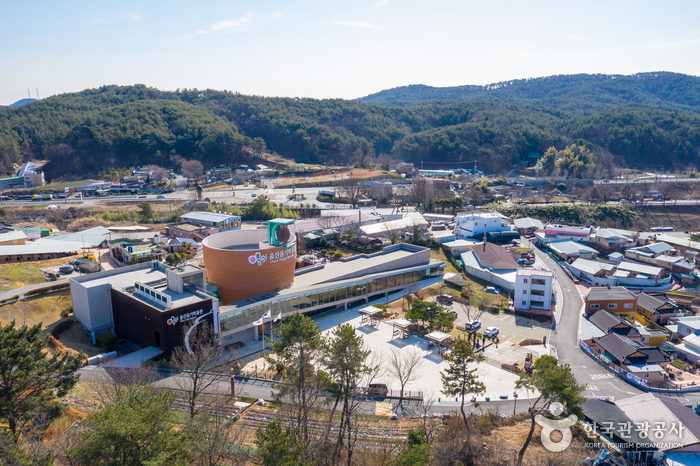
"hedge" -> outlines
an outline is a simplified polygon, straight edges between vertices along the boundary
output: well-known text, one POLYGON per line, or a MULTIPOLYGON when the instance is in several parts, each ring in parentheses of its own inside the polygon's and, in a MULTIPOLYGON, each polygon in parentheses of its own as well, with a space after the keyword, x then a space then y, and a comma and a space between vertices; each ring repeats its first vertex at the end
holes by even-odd
POLYGON ((46 294, 53 292, 66 290, 70 288, 70 284, 66 283, 59 284, 53 285, 35 290, 29 292, 24 294, 24 297, 27 298, 38 296, 46 294))

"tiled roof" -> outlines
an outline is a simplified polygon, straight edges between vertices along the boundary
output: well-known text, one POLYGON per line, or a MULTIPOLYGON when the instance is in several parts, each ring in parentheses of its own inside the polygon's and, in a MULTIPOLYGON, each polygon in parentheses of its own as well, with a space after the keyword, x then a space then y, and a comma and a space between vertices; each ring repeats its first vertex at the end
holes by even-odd
POLYGON ((623 287, 618 286, 609 288, 605 287, 594 287, 590 289, 587 298, 588 301, 615 300, 622 300, 635 299, 636 295, 623 287))

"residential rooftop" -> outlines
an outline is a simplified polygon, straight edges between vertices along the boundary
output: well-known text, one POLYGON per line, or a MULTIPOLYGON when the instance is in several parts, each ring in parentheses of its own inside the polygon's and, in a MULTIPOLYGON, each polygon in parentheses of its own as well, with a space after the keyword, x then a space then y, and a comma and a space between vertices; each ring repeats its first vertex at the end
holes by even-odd
POLYGON ((621 300, 636 299, 636 295, 625 288, 620 286, 614 287, 594 287, 590 289, 586 299, 590 301, 621 300))

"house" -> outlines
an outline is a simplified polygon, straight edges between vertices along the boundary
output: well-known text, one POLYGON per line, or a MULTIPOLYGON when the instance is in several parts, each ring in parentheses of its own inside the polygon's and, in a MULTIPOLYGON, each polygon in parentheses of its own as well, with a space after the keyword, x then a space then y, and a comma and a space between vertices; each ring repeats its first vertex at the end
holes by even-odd
POLYGON ((696 254, 700 253, 700 242, 692 241, 688 238, 679 237, 661 233, 662 234, 656 234, 655 241, 660 242, 666 243, 682 253, 691 252, 696 254))
POLYGON ((642 326, 638 326, 637 329, 639 332, 641 337, 640 339, 640 343, 645 346, 654 347, 658 347, 662 346, 665 342, 669 341, 670 337, 668 333, 661 330, 649 330, 642 326))
POLYGON ((566 261, 572 261, 578 258, 593 260, 597 259, 598 251, 590 247, 574 241, 567 241, 549 242, 548 247, 559 257, 566 261))
POLYGON ((571 240, 579 242, 590 242, 592 233, 592 232, 596 231, 592 228, 584 227, 571 227, 567 226, 550 224, 545 226, 543 230, 537 230, 535 234, 535 243, 542 245, 546 245, 552 242, 571 240))
POLYGON ((491 232, 511 231, 510 226, 505 223, 505 219, 502 215, 488 212, 489 213, 476 213, 468 215, 455 217, 455 229, 454 231, 458 238, 468 238, 482 236, 486 233, 491 232))
POLYGON ((565 267, 575 276, 585 281, 597 286, 614 285, 615 281, 612 276, 615 270, 615 265, 603 262, 578 258, 571 264, 565 263, 565 267))
POLYGON ((615 252, 608 255, 608 261, 614 264, 619 264, 623 261, 624 255, 618 252, 615 252))
POLYGON ((591 288, 585 300, 586 306, 586 314, 590 314, 602 309, 606 310, 623 318, 630 319, 634 317, 637 299, 636 295, 625 288, 620 286, 614 287, 597 287, 591 288))
POLYGON ((327 229, 317 230, 306 234, 302 236, 303 240, 306 249, 319 247, 322 240, 330 241, 335 243, 339 238, 340 234, 340 230, 336 229, 328 228, 327 229))
POLYGON ((689 282, 693 283, 695 264, 687 260, 683 257, 678 256, 660 255, 654 259, 654 263, 666 269, 671 270, 671 272, 683 275, 691 275, 689 282))
POLYGON ((544 228, 543 224, 540 220, 529 218, 520 218, 513 221, 515 228, 519 231, 521 235, 530 235, 534 234, 536 230, 544 228))
POLYGON ((598 228, 595 235, 595 242, 605 247, 622 247, 633 242, 634 238, 634 233, 615 229, 598 228))
POLYGON ((661 461, 662 455, 656 447, 650 444, 648 434, 641 438, 640 432, 636 430, 634 422, 613 402, 606 399, 588 398, 581 406, 584 413, 583 427, 591 439, 594 434, 602 436, 607 442, 615 444, 621 451, 623 459, 629 464, 648 464, 649 460, 655 459, 661 461))
POLYGON ((528 310, 544 310, 546 314, 551 316, 552 295, 553 283, 553 275, 551 271, 526 268, 519 268, 516 273, 515 289, 514 296, 514 305, 515 309, 528 310))
POLYGON ((7 231, 9 232, 0 233, 0 246, 17 245, 22 245, 26 244, 27 236, 24 232, 20 231, 7 231))
POLYGON ((241 217, 233 215, 210 212, 194 211, 180 216, 180 221, 205 227, 213 227, 221 229, 241 229, 241 217))
MULTIPOLYGON (((654 284, 661 285, 660 280, 666 278, 670 278, 670 274, 664 273, 663 268, 651 266, 628 261, 622 261, 617 267, 614 275, 622 285, 625 278, 626 279, 632 279, 653 280, 658 282, 654 284)), ((630 282, 628 284, 632 285, 634 283, 630 282)))
POLYGON ((637 328, 628 322, 622 319, 617 315, 601 309, 588 316, 588 320, 601 330, 606 334, 615 333, 636 342, 640 342, 641 338, 641 334, 637 328))
POLYGON ((516 273, 518 269, 518 264, 508 252, 503 248, 490 243, 482 243, 481 245, 474 248, 461 254, 461 258, 463 262, 466 273, 508 290, 515 291, 516 273))
POLYGON ((447 249, 452 255, 456 257, 465 252, 469 251, 478 246, 483 244, 482 242, 472 239, 460 239, 444 243, 443 242, 443 247, 447 249))
MULTIPOLYGON (((623 411, 631 420, 638 431, 646 431, 645 440, 647 445, 654 445, 661 453, 665 454, 666 464, 673 465, 685 465, 698 464, 695 459, 700 451, 700 417, 691 409, 680 403, 677 399, 650 393, 645 393, 640 395, 616 400, 615 405, 623 411), (689 463, 682 458, 690 459, 689 463)), ((654 457, 658 462, 663 458, 654 457)))
POLYGON ((670 362, 671 358, 658 348, 644 347, 623 336, 614 333, 610 333, 602 337, 592 338, 590 346, 600 359, 607 363, 629 372, 647 382, 658 383, 663 382, 665 378, 665 368, 670 362))
POLYGON ((631 259, 650 263, 654 263, 650 260, 661 255, 675 255, 676 251, 672 246, 665 243, 652 243, 652 244, 631 248, 625 251, 625 256, 631 259))
POLYGON ((692 334, 695 335, 700 335, 700 316, 690 316, 686 317, 681 317, 672 320, 678 325, 678 332, 680 337, 685 337, 692 334))
POLYGON ((673 318, 685 316, 685 311, 674 303, 670 301, 663 295, 655 296, 642 292, 637 296, 636 313, 655 323, 665 325, 673 318))
POLYGON ((403 233, 413 233, 414 225, 418 228, 420 236, 426 239, 429 237, 427 222, 423 223, 422 224, 411 218, 401 218, 401 219, 378 223, 375 223, 361 226, 360 229, 365 236, 378 239, 395 237, 399 238, 403 237, 403 233))
POLYGON ((573 275, 594 285, 601 286, 628 286, 638 288, 651 287, 655 287, 671 283, 672 277, 670 273, 666 272, 661 268, 627 261, 623 261, 618 264, 613 264, 612 263, 580 258, 570 264, 564 262, 564 265, 573 275))
POLYGON ((188 238, 200 242, 208 236, 220 232, 219 228, 208 227, 206 226, 201 226, 185 222, 179 222, 166 225, 166 235, 172 238, 188 238))

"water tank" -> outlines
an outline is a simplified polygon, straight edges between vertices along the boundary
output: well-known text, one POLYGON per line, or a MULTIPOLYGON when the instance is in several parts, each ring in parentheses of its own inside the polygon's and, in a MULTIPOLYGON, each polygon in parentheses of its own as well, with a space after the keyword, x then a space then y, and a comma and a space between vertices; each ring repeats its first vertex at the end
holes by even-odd
POLYGON ((128 251, 129 253, 133 253, 133 248, 130 246, 128 246, 128 251))
POLYGON ((159 244, 160 242, 160 240, 159 235, 155 235, 153 239, 153 243, 155 244, 159 244))

